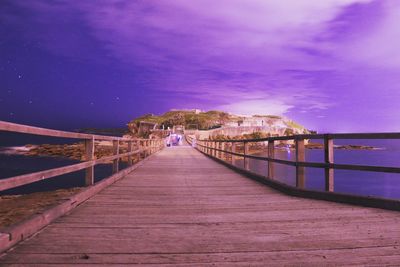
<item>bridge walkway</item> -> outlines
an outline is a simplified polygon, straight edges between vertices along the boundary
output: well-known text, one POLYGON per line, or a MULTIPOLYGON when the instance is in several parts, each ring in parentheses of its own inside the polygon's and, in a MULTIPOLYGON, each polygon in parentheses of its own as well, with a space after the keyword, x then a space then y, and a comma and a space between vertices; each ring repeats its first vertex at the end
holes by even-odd
POLYGON ((285 195, 234 172, 188 146, 167 148, 155 155, 128 176, 102 191, 66 215, 60 218, 29 239, 18 245, 0 259, 0 265, 38 265, 43 266, 80 264, 107 265, 123 265, 132 264, 178 266, 271 266, 293 265, 320 266, 333 265, 400 264, 400 217, 398 212, 293 197, 285 195))

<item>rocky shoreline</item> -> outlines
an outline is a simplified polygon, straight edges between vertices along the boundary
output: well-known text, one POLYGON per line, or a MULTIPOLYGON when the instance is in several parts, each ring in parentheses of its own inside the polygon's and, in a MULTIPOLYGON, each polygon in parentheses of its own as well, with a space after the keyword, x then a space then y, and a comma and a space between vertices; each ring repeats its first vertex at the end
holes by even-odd
MULTIPOLYGON (((2 151, 5 154, 13 155, 11 154, 29 156, 36 157, 34 156, 57 157, 66 158, 71 160, 86 161, 85 148, 83 141, 78 143, 70 144, 46 144, 36 145, 28 144, 24 146, 4 148, 2 151)), ((111 142, 101 141, 103 142, 95 142, 95 159, 113 155, 113 147, 111 142)), ((127 146, 121 145, 120 148, 120 153, 127 153, 127 146)), ((122 158, 123 162, 128 159, 122 158)))
MULTIPOLYGON (((375 146, 359 145, 353 145, 349 144, 351 145, 334 145, 334 149, 349 150, 381 150, 384 148, 373 147, 375 146)), ((308 149, 324 149, 324 144, 316 143, 308 143, 308 144, 304 146, 308 149)))

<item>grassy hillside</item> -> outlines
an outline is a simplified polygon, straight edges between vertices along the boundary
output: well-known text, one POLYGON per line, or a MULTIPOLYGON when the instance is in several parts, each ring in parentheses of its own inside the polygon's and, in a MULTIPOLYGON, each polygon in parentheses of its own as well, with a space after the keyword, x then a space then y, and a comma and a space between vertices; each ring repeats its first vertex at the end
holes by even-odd
POLYGON ((147 114, 143 116, 137 118, 129 122, 128 126, 130 130, 137 129, 141 121, 157 123, 159 128, 173 127, 175 125, 183 125, 187 129, 195 129, 206 130, 215 128, 219 127, 228 121, 237 118, 236 116, 232 116, 227 113, 219 111, 212 111, 202 112, 197 114, 193 111, 186 111, 170 111, 160 115, 147 114))
POLYGON ((236 124, 245 120, 254 119, 260 119, 264 120, 264 125, 273 127, 277 125, 281 127, 287 127, 285 134, 297 133, 302 132, 307 133, 308 131, 305 127, 291 120, 279 116, 271 115, 254 115, 249 118, 220 111, 213 110, 205 112, 198 112, 187 110, 173 110, 160 115, 147 114, 133 120, 128 123, 128 127, 131 133, 137 133, 139 128, 140 122, 146 122, 157 123, 156 128, 161 129, 164 127, 164 129, 171 128, 175 125, 183 125, 187 129, 191 129, 208 130, 220 127, 229 123, 236 124))

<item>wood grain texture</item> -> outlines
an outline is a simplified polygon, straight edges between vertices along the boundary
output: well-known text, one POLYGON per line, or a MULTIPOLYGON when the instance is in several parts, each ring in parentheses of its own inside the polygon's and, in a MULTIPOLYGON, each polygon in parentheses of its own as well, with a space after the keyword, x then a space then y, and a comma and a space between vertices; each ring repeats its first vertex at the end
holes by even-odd
POLYGON ((13 266, 36 265, 45 266, 76 265, 125 265, 130 264, 170 266, 285 266, 392 265, 400 265, 400 214, 397 212, 287 196, 236 173, 212 160, 190 147, 170 147, 155 155, 135 171, 107 188, 47 227, 34 237, 23 242, 0 259, 0 264, 13 266))

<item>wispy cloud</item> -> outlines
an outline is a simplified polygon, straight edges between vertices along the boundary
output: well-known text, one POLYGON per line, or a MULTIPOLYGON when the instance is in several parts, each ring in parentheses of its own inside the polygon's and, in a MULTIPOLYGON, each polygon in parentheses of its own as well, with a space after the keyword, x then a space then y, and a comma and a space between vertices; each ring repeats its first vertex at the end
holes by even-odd
MULTIPOLYGON (((61 13, 67 21, 70 12, 79 13, 86 29, 83 38, 79 32, 69 37, 67 43, 60 44, 62 32, 56 27, 49 33, 38 35, 54 53, 71 56, 75 53, 85 51, 85 38, 94 38, 106 57, 92 60, 116 60, 125 68, 139 69, 146 74, 146 90, 155 95, 162 95, 172 106, 197 105, 241 113, 254 113, 289 114, 304 120, 315 118, 330 118, 329 114, 340 110, 358 112, 359 117, 373 103, 385 101, 384 97, 376 93, 376 87, 384 85, 386 91, 398 90, 393 83, 379 81, 370 76, 371 73, 387 73, 388 80, 394 81, 399 73, 400 57, 397 51, 400 44, 400 5, 397 0, 295 0, 291 1, 239 0, 215 0, 192 1, 182 0, 160 1, 59 1, 57 5, 42 1, 20 1, 19 5, 36 10, 40 15, 33 19, 34 23, 47 23, 61 13), (359 106, 360 111, 354 111, 348 99, 356 99, 363 99, 364 104, 359 106), (169 92, 177 98, 165 97, 169 92)), ((394 98, 400 101, 398 94, 394 98)))

